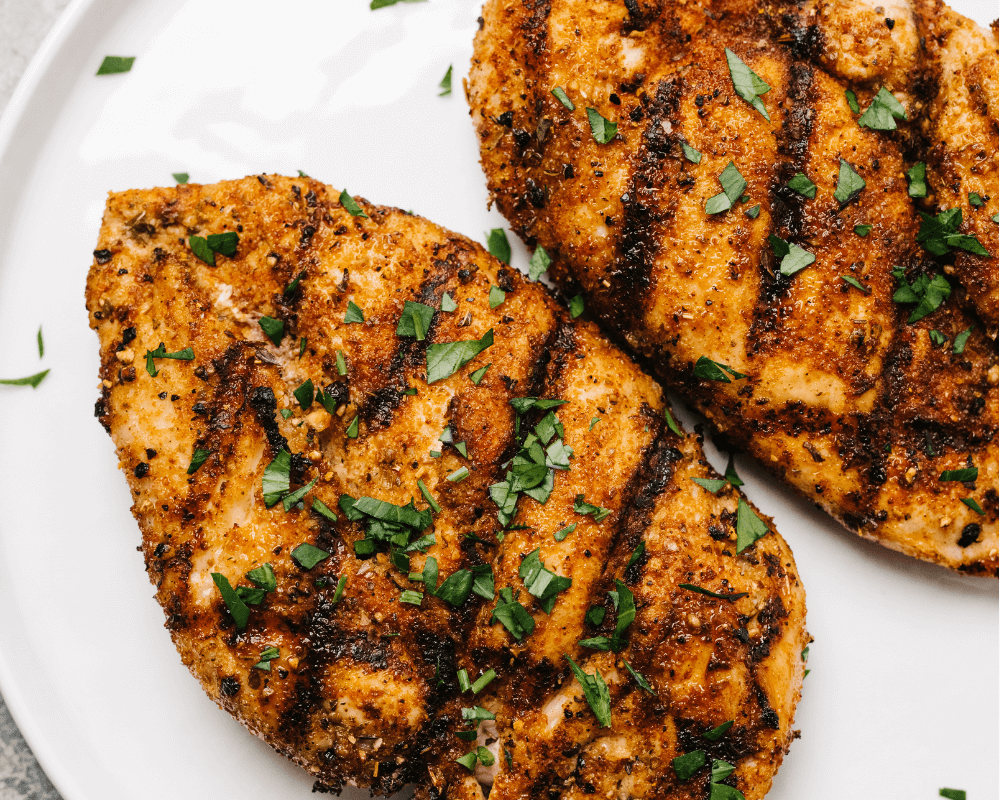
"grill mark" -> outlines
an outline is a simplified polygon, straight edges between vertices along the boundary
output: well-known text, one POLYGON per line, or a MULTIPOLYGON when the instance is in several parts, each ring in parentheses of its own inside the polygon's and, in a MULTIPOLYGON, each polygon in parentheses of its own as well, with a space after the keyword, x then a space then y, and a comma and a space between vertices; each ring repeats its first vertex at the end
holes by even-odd
POLYGON ((615 245, 615 263, 606 275, 611 287, 599 291, 597 299, 603 316, 620 330, 626 330, 635 317, 636 307, 645 308, 653 269, 663 238, 660 234, 661 225, 670 215, 675 196, 663 191, 678 165, 678 143, 676 135, 666 133, 663 122, 673 123, 678 117, 681 92, 676 78, 657 83, 655 93, 644 110, 647 122, 626 193, 622 197, 622 216, 615 245), (667 169, 665 162, 668 156, 673 156, 673 169, 667 169), (669 198, 666 206, 659 206, 663 195, 669 198), (633 302, 623 302, 627 298, 633 302))

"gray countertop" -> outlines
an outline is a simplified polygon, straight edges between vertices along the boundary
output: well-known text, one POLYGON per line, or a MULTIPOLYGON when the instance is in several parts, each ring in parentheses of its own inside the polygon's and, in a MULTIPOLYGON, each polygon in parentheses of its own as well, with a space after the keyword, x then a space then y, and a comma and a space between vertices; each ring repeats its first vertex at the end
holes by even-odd
MULTIPOLYGON (((68 0, 0 0, 0 110, 5 108, 23 72, 61 11, 68 5, 68 0)), ((0 697, 0 800, 59 800, 60 796, 53 787, 36 761, 20 733, 5 704, 0 697)))

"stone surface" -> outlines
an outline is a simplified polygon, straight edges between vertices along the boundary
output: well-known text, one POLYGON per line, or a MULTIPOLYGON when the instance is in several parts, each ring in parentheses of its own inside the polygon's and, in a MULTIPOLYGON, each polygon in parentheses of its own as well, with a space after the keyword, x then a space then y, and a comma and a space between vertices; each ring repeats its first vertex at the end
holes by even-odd
MULTIPOLYGON (((69 0, 0 0, 0 110, 5 108, 19 80, 42 41, 69 0)), ((60 796, 39 766, 21 735, 4 702, 0 697, 0 800, 60 800, 60 796)))

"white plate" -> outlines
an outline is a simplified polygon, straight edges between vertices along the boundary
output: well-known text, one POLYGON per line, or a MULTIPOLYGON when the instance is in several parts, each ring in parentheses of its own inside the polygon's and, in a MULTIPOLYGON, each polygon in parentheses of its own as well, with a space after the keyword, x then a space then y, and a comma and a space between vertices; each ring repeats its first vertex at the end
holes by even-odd
MULTIPOLYGON (((207 700, 174 651, 136 549, 140 539, 110 439, 93 417, 98 364, 97 337, 88 329, 83 290, 107 190, 172 184, 171 172, 188 172, 196 182, 299 169, 374 201, 410 209, 477 239, 503 220, 488 210, 475 139, 461 90, 478 14, 478 0, 447 0, 369 11, 366 0, 289 0, 274 2, 80 0, 70 7, 32 64, 0 126, 0 377, 53 370, 39 389, 0 389, 0 688, 38 759, 66 800, 243 797, 308 798, 312 782, 207 700), (128 75, 94 77, 105 54, 139 56, 128 75), (438 84, 450 62, 455 65, 453 96, 438 98, 438 84), (46 354, 41 362, 34 343, 39 323, 44 327, 46 354)), ((997 582, 960 577, 860 541, 741 461, 748 495, 773 516, 793 548, 808 592, 812 666, 796 721, 802 732, 783 765, 768 800, 868 797, 932 798, 942 786, 965 788, 972 800, 998 796, 998 647, 997 582)), ((985 23, 996 6, 963 9, 985 23)))

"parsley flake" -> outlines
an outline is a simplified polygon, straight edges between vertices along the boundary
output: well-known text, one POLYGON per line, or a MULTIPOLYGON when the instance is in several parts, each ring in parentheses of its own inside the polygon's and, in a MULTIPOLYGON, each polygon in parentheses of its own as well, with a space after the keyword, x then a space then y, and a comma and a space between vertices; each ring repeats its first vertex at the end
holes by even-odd
POLYGON ((709 380, 726 383, 731 383, 730 378, 725 374, 728 373, 736 379, 741 379, 746 378, 746 375, 735 370, 727 365, 713 360, 701 355, 696 363, 693 372, 694 377, 709 380))
POLYGON ((725 54, 734 88, 738 95, 756 109, 766 119, 770 122, 770 117, 760 98, 764 94, 770 91, 770 86, 747 66, 748 65, 729 48, 725 48, 725 54))
POLYGON ((906 176, 908 181, 908 193, 911 198, 925 198, 928 193, 928 188, 926 180, 926 164, 923 162, 917 162, 911 169, 906 172, 906 176))
MULTIPOLYGON (((865 181, 846 160, 841 158, 837 186, 834 193, 834 198, 842 205, 846 205, 858 197, 866 185, 865 181)), ((815 188, 813 194, 815 195, 815 188)))
POLYGON ((941 788, 939 791, 939 796, 953 800, 966 800, 966 791, 957 789, 945 788, 941 788))
POLYGON ((541 275, 545 273, 550 265, 552 260, 545 249, 539 245, 533 253, 529 262, 529 278, 534 281, 540 280, 541 275))
POLYGON ((688 144, 682 139, 680 142, 683 154, 686 159, 694 164, 698 164, 702 159, 702 153, 688 144))
POLYGON ((780 259, 779 271, 786 276, 791 276, 815 262, 816 256, 793 243, 787 242, 772 234, 768 238, 775 256, 780 259))
POLYGON ((602 522, 612 511, 609 509, 594 505, 585 501, 584 494, 579 494, 575 497, 573 509, 575 513, 592 516, 595 522, 602 522))
POLYGON ((505 301, 506 293, 497 286, 491 284, 489 292, 488 299, 490 309, 494 309, 500 306, 505 301))
POLYGON ((289 492, 290 486, 291 457, 288 450, 282 449, 265 469, 262 478, 262 490, 265 506, 269 508, 276 504, 279 500, 289 492))
POLYGON ((914 323, 934 312, 950 297, 952 290, 950 284, 943 274, 937 274, 932 278, 925 274, 921 274, 912 284, 907 281, 902 267, 895 267, 891 272, 900 285, 893 295, 893 300, 898 303, 918 303, 908 318, 908 323, 914 323))
POLYGON ((205 462, 212 451, 205 449, 198 448, 194 450, 189 466, 187 469, 187 474, 190 475, 196 473, 205 462))
POLYGON ((435 343, 428 346, 426 352, 427 374, 426 383, 430 384, 448 378, 472 360, 480 353, 492 345, 494 341, 494 335, 492 327, 481 339, 442 343, 435 343))
POLYGON ((130 71, 136 58, 137 57, 105 56, 95 75, 102 75, 126 73, 130 71))
POLYGON ((557 531, 554 535, 555 541, 560 542, 566 539, 568 535, 572 533, 577 528, 577 523, 573 523, 557 531))
POLYGON ((985 516, 985 512, 974 498, 962 498, 961 501, 964 504, 969 508, 981 516, 985 516))
POLYGON ((870 294, 870 290, 853 277, 846 275, 841 275, 840 277, 844 282, 866 294, 870 294))
POLYGON ((586 110, 591 129, 592 135, 595 141, 601 144, 607 144, 613 140, 617 133, 617 124, 605 118, 594 108, 588 107, 586 110))
POLYGON ((172 173, 172 176, 176 182, 180 185, 186 185, 189 181, 189 174, 184 172, 180 172, 178 173, 172 173))
POLYGON ((324 503, 319 498, 314 497, 310 509, 331 522, 336 522, 338 519, 337 515, 324 503))
POLYGON ((294 506, 302 500, 308 492, 312 490, 319 479, 318 476, 304 486, 282 498, 283 507, 286 512, 290 511, 294 506))
POLYGON ((908 119, 905 110, 899 101, 883 86, 873 99, 868 108, 858 120, 859 126, 879 131, 888 131, 897 129, 896 119, 908 119))
POLYGON ((540 558, 540 549, 536 549, 524 557, 518 571, 527 591, 539 601, 539 605, 546 614, 551 614, 558 594, 572 586, 572 579, 560 576, 545 567, 540 558))
POLYGON ((759 215, 761 206, 758 204, 752 207, 751 207, 744 211, 745 216, 751 219, 756 219, 759 215))
POLYGON ((280 346, 282 340, 284 335, 284 322, 267 316, 262 316, 258 322, 261 328, 275 346, 280 346))
POLYGON ((871 231, 873 227, 872 225, 863 224, 859 224, 854 227, 854 231, 858 236, 863 238, 867 236, 871 231))
POLYGON ((769 532, 765 524, 741 497, 738 502, 737 517, 737 555, 769 532))
POLYGON ((858 104, 855 92, 851 90, 845 90, 845 97, 850 108, 853 113, 860 114, 861 110, 858 104))
POLYGON ((691 478, 691 480, 706 490, 713 494, 717 494, 723 487, 727 485, 727 481, 723 479, 715 479, 691 478))
POLYGON ((269 646, 260 653, 258 662, 251 667, 257 669, 269 672, 271 671, 271 660, 279 658, 280 652, 278 648, 274 646, 269 646))
POLYGON ((581 316, 585 310, 585 301, 582 294, 579 294, 571 298, 569 305, 570 315, 573 320, 581 316))
POLYGON ((964 353, 967 341, 975 327, 974 325, 956 335, 952 349, 954 354, 960 354, 964 353))
POLYGON ((718 178, 723 188, 723 192, 710 198, 706 202, 705 210, 707 214, 712 215, 729 211, 742 196, 747 187, 747 183, 732 161, 730 161, 718 178))
POLYGON ((575 110, 575 105, 566 93, 562 87, 556 86, 551 92, 564 107, 571 112, 575 110))
POLYGON ((988 256, 989 254, 975 236, 957 233, 962 221, 962 211, 959 207, 940 212, 936 217, 920 212, 922 221, 916 240, 925 249, 935 255, 945 255, 955 249, 964 250, 975 255, 988 256))
POLYGON ((495 621, 501 623, 516 640, 520 641, 533 632, 535 627, 535 621, 520 602, 515 599, 512 589, 505 587, 500 589, 497 602, 490 620, 491 625, 495 621))
POLYGON ((152 377, 156 377, 159 373, 154 364, 154 359, 162 358, 188 361, 193 360, 195 356, 193 349, 189 346, 180 351, 170 353, 166 352, 164 343, 162 341, 154 351, 146 350, 146 369, 148 374, 152 377))
POLYGON ((343 321, 346 324, 351 324, 364 323, 364 314, 362 309, 352 300, 348 302, 343 321))
POLYGON ((473 384, 478 386, 481 382, 487 371, 491 365, 491 362, 483 367, 470 374, 470 379, 473 383, 473 384))
POLYGON ((611 718, 610 692, 599 670, 595 670, 593 675, 587 673, 577 665, 569 655, 564 654, 564 658, 568 661, 576 679, 582 687, 586 700, 597 718, 601 727, 611 727, 611 718))
POLYGON ((242 631, 246 628, 250 613, 249 608, 233 588, 227 578, 223 574, 212 572, 211 576, 227 608, 235 621, 237 630, 242 631))
POLYGON ((504 263, 509 265, 511 260, 511 247, 505 232, 503 228, 495 228, 490 231, 487 238, 487 248, 490 254, 504 263))
POLYGON ((424 340, 429 329, 435 311, 432 307, 422 303, 406 300, 396 331, 397 336, 413 337, 420 341, 424 340))
MULTIPOLYGON (((369 217, 360 206, 348 192, 345 188, 341 193, 339 197, 339 201, 343 208, 353 217, 360 217, 368 219, 369 217)), ((414 2, 418 0, 404 0, 407 2, 414 2)))
POLYGON ((942 472, 939 478, 939 482, 969 482, 977 480, 978 476, 978 467, 966 467, 954 470, 946 470, 942 472))
POLYGON ((748 596, 748 592, 728 593, 718 593, 693 584, 681 583, 679 587, 688 591, 723 600, 730 601, 734 601, 748 596))
POLYGON ((701 734, 702 738, 712 742, 716 742, 720 740, 725 733, 733 726, 734 722, 732 719, 723 723, 717 727, 711 730, 701 734))
POLYGON ((308 379, 293 391, 293 395, 299 403, 300 407, 304 412, 312 405, 315 395, 314 385, 311 379, 308 379))
POLYGON ((688 780, 700 769, 706 764, 706 754, 704 750, 696 750, 674 758, 671 763, 676 774, 679 780, 684 781, 688 780))
POLYGON ((631 666, 628 662, 623 659, 623 662, 628 672, 640 687, 642 689, 652 695, 657 697, 657 692, 653 689, 644 677, 631 666))
POLYGON ((974 207, 981 207, 985 204, 983 199, 978 193, 974 192, 968 192, 968 202, 974 207))
POLYGON ((802 172, 798 172, 790 179, 786 185, 793 191, 800 195, 811 199, 815 198, 817 189, 816 185, 802 172))
POLYGON ((449 65, 447 70, 439 84, 439 88, 443 91, 439 92, 439 96, 446 96, 452 94, 452 79, 453 65, 449 65))

